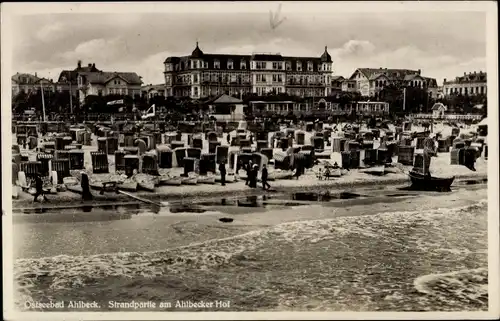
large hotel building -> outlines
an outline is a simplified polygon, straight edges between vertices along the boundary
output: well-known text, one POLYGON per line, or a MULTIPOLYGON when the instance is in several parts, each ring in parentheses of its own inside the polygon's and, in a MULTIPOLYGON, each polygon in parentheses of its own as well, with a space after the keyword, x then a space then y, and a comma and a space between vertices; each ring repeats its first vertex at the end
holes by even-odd
POLYGON ((222 94, 227 94, 240 97, 246 94, 264 95, 270 93, 285 93, 296 96, 305 97, 317 97, 326 96, 331 93, 331 87, 333 71, 333 63, 326 47, 322 55, 318 57, 289 57, 278 54, 262 54, 242 55, 220 54, 206 54, 199 48, 197 42, 196 47, 190 56, 176 57, 168 57, 165 61, 165 96, 170 97, 189 97, 196 99, 222 94))
POLYGON ((464 73, 464 75, 460 77, 456 77, 454 80, 450 80, 444 79, 443 86, 443 91, 445 96, 458 95, 487 95, 487 73, 481 71, 477 72, 473 71, 475 72, 464 73))

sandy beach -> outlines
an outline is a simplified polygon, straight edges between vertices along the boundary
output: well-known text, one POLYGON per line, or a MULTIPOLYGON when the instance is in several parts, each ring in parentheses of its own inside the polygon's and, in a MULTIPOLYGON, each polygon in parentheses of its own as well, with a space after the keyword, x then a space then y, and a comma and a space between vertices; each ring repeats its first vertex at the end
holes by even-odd
MULTIPOLYGON (((389 173, 384 176, 375 176, 365 173, 358 169, 352 170, 342 177, 328 180, 318 180, 311 169, 298 179, 280 180, 270 182, 273 190, 278 191, 286 191, 311 190, 325 188, 354 188, 373 185, 394 185, 409 182, 408 176, 397 168, 388 168, 389 173)), ((218 182, 214 185, 176 186, 160 186, 156 188, 154 193, 143 191, 135 192, 131 194, 159 202, 191 198, 254 195, 266 193, 260 188, 255 189, 249 188, 242 180, 222 187, 218 182)), ((107 193, 98 200, 88 204, 81 202, 81 195, 68 191, 60 192, 56 195, 49 195, 50 202, 40 204, 32 202, 32 196, 20 190, 18 199, 13 200, 13 209, 28 208, 48 208, 60 206, 92 205, 105 204, 112 202, 136 202, 136 200, 121 194, 107 193)), ((461 165, 450 165, 450 153, 439 153, 437 157, 433 157, 430 169, 433 175, 444 177, 454 176, 458 179, 482 179, 487 178, 487 161, 479 157, 476 162, 476 171, 474 172, 461 165)), ((406 167, 407 172, 412 167, 406 167)), ((99 193, 94 190, 95 195, 99 193)))

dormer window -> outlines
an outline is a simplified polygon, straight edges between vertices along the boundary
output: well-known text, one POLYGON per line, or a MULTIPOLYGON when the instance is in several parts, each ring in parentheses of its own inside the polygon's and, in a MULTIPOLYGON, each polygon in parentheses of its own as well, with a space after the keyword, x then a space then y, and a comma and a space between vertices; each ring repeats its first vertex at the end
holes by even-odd
POLYGON ((220 61, 219 60, 215 60, 214 63, 214 68, 216 69, 220 69, 220 61))
POLYGON ((233 60, 228 60, 227 65, 227 69, 234 69, 233 60))
POLYGON ((246 69, 246 62, 243 60, 241 60, 240 63, 240 69, 246 69))

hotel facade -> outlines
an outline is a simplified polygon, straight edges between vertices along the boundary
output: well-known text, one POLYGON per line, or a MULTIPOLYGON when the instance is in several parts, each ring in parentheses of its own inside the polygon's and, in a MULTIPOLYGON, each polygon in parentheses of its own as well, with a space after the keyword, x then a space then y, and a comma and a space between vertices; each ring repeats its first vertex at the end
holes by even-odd
POLYGON ((487 73, 480 71, 478 72, 469 72, 468 74, 464 72, 464 75, 460 77, 456 77, 454 80, 450 80, 444 79, 443 84, 443 94, 447 97, 454 95, 487 95, 487 73))
POLYGON ((349 78, 342 82, 342 91, 351 92, 359 92, 364 97, 376 97, 387 85, 400 85, 406 87, 415 87, 425 89, 427 90, 431 98, 437 98, 438 94, 438 86, 436 80, 437 79, 421 76, 421 70, 396 69, 380 68, 357 68, 349 78))
POLYGON ((189 97, 193 99, 199 99, 222 94, 226 94, 241 97, 247 94, 255 94, 261 96, 272 93, 281 94, 285 93, 296 96, 305 97, 318 97, 327 96, 331 93, 333 69, 333 63, 326 47, 322 55, 318 57, 289 57, 271 53, 246 55, 216 54, 205 54, 196 43, 196 47, 190 56, 176 57, 169 57, 164 61, 165 91, 166 97, 189 97))

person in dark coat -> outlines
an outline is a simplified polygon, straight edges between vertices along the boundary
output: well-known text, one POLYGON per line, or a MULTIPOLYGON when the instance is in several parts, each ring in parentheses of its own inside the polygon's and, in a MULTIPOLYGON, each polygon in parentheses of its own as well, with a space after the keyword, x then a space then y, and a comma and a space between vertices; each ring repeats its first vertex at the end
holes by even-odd
POLYGON ((269 189, 271 187, 268 182, 268 170, 265 164, 262 169, 261 178, 262 183, 262 187, 264 190, 269 189))
POLYGON ((40 173, 37 173, 35 177, 35 184, 36 192, 34 196, 34 202, 38 202, 38 198, 41 194, 42 195, 44 200, 47 201, 49 200, 46 197, 45 192, 43 189, 43 182, 40 173))
POLYGON ((81 179, 82 195, 82 200, 84 201, 93 199, 93 196, 90 190, 89 179, 87 174, 86 173, 82 173, 81 179))
POLYGON ((221 185, 224 186, 225 186, 226 171, 225 162, 223 161, 222 160, 219 166, 219 169, 221 177, 221 185))
POLYGON ((254 164, 252 168, 250 170, 250 175, 249 186, 252 188, 256 188, 257 186, 257 178, 258 168, 257 164, 254 164))
POLYGON ((295 175, 294 175, 298 181, 298 178, 302 175, 303 171, 303 163, 302 165, 300 161, 297 165, 295 175))
POLYGON ((245 184, 248 185, 249 185, 251 176, 252 168, 252 161, 249 161, 249 162, 246 167, 246 171, 247 175, 245 184))

